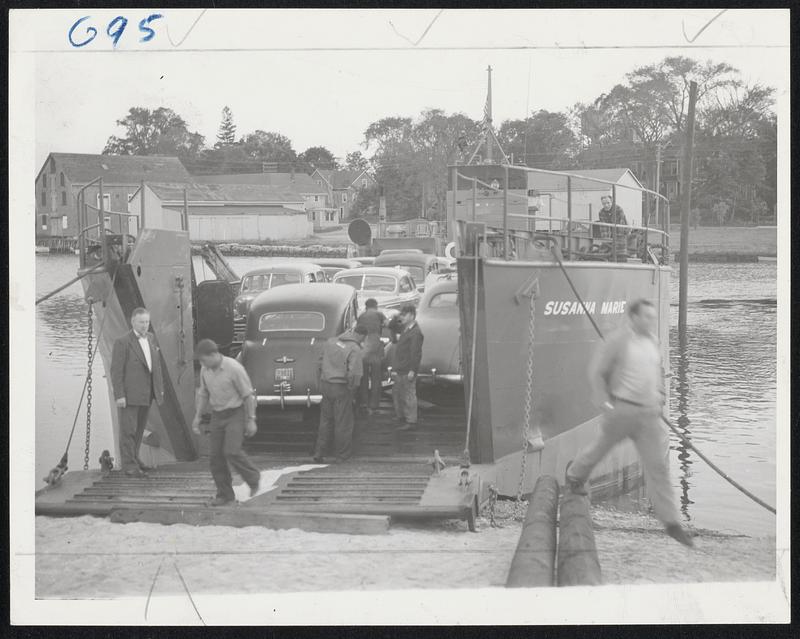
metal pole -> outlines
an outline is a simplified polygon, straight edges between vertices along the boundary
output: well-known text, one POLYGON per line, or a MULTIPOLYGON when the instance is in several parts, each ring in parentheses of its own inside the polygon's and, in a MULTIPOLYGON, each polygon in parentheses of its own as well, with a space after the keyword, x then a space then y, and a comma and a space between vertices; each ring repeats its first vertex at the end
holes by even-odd
POLYGON ((617 260, 617 252, 616 248, 617 230, 616 202, 616 186, 612 184, 612 220, 613 224, 612 231, 612 259, 615 263, 617 260))
POLYGON ((687 317, 688 280, 688 252, 689 230, 689 215, 691 204, 691 188, 693 149, 695 118, 695 107, 697 95, 697 87, 696 82, 691 82, 690 86, 682 176, 682 203, 680 215, 681 223, 681 230, 679 294, 679 341, 684 342, 686 337, 687 317))
POLYGON ((477 204, 477 178, 473 176, 472 197, 472 221, 476 223, 477 215, 477 210, 476 212, 477 204))
MULTIPOLYGON (((656 159, 655 186, 654 190, 658 193, 661 194, 660 185, 661 154, 662 149, 660 141, 656 148, 656 159)), ((658 224, 659 216, 659 212, 660 198, 656 197, 655 206, 656 223, 658 224)))
POLYGON ((185 187, 183 190, 183 212, 182 229, 188 232, 189 228, 189 224, 188 203, 187 189, 185 187))
POLYGON ((84 230, 87 225, 86 225, 83 213, 83 192, 80 192, 76 200, 77 213, 78 235, 79 259, 79 264, 82 269, 85 265, 85 235, 84 230))
POLYGON ((142 179, 140 187, 140 204, 139 231, 141 231, 145 226, 145 183, 142 179))
POLYGON ((571 181, 571 177, 567 175, 567 216, 568 220, 567 239, 567 259, 571 260, 572 242, 572 202, 571 181))
POLYGON ((456 241, 456 235, 455 231, 456 223, 456 212, 458 188, 458 167, 453 165, 451 172, 451 180, 452 206, 446 222, 447 237, 448 241, 456 241))
POLYGON ((104 264, 108 262, 108 254, 107 256, 108 249, 106 239, 105 217, 104 204, 103 181, 101 177, 98 184, 99 194, 99 213, 98 211, 99 219, 99 232, 100 234, 102 255, 104 264))
POLYGON ((509 171, 507 165, 504 168, 504 190, 503 213, 504 244, 504 249, 503 256, 505 260, 509 260, 509 249, 508 226, 508 214, 509 192, 508 194, 509 186, 509 171))

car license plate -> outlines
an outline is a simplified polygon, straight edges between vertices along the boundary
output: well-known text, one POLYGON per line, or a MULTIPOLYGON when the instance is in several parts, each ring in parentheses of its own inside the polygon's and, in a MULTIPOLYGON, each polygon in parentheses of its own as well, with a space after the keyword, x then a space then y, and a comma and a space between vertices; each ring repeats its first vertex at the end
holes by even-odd
POLYGON ((275 372, 275 377, 276 381, 289 381, 293 380, 294 374, 293 368, 278 368, 275 372))

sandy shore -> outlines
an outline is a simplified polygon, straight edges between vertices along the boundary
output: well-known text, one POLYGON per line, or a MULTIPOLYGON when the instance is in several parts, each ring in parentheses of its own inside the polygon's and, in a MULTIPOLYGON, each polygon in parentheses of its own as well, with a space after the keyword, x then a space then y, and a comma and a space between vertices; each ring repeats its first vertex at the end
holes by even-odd
MULTIPOLYGON (((522 524, 513 516, 510 504, 498 504, 498 528, 491 527, 487 519, 480 518, 478 534, 467 533, 464 522, 432 522, 428 524, 394 525, 387 535, 355 536, 257 528, 169 526, 142 523, 114 524, 100 518, 36 518, 36 597, 41 598, 108 598, 120 596, 162 595, 183 593, 182 577, 193 593, 241 593, 408 588, 471 588, 504 586, 522 524)), ((775 576, 775 540, 697 531, 695 550, 686 549, 665 535, 656 521, 644 515, 594 509, 595 533, 605 584, 622 584, 772 580, 775 576)))

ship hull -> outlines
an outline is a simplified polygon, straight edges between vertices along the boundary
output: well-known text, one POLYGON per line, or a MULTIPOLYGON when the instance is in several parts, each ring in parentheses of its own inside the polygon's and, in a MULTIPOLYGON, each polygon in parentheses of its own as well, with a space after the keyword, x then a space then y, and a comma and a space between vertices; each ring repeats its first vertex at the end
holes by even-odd
MULTIPOLYGON (((556 261, 512 261, 459 258, 459 296, 461 303, 462 349, 465 377, 465 396, 468 414, 471 402, 470 453, 473 461, 487 467, 487 478, 501 494, 515 495, 519 489, 525 433, 525 406, 528 395, 528 363, 531 304, 530 292, 534 294, 533 311, 534 340, 530 400, 530 424, 540 429, 546 448, 540 453, 528 453, 522 490, 529 493, 540 473, 562 478, 566 464, 595 437, 600 418, 598 408, 592 404, 587 367, 602 342, 556 261), (474 378, 470 374, 473 355, 475 359, 474 378)), ((668 367, 669 287, 669 268, 652 265, 624 263, 567 262, 564 268, 602 334, 609 335, 624 323, 626 304, 638 298, 650 299, 659 311, 659 333, 665 362, 668 367)), ((612 451, 596 468, 590 480, 604 496, 621 495, 641 483, 638 458, 631 442, 625 442, 612 451)))

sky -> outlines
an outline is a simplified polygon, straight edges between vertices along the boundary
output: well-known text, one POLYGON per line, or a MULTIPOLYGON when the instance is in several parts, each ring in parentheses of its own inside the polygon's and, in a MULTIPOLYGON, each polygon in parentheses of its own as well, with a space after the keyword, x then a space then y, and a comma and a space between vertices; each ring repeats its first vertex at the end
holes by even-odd
POLYGON ((322 144, 339 157, 360 148, 366 126, 380 118, 395 115, 415 117, 425 108, 438 108, 480 119, 486 97, 486 67, 492 67, 494 124, 538 109, 561 110, 595 98, 621 81, 631 69, 675 55, 726 62, 741 70, 744 79, 776 87, 779 99, 789 99, 789 13, 781 10, 728 10, 717 17, 717 10, 212 10, 92 10, 12 11, 11 51, 30 55, 35 63, 35 160, 40 166, 50 151, 99 153, 110 135, 123 133, 115 124, 132 106, 172 108, 213 145, 224 105, 231 108, 239 135, 258 129, 280 132, 292 140, 295 151, 322 144), (115 48, 105 29, 118 14, 129 21, 115 48), (163 16, 151 23, 155 35, 149 42, 140 42, 139 21, 156 12, 163 16), (89 15, 72 33, 75 43, 87 39, 87 27, 97 27, 98 34, 85 47, 72 47, 67 34, 77 19, 89 15))

